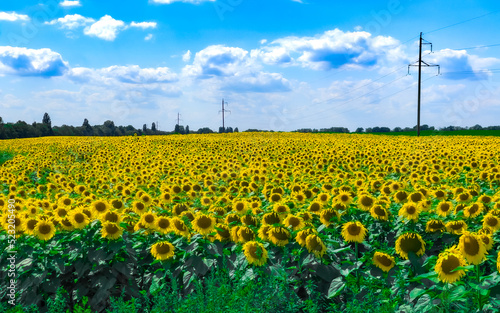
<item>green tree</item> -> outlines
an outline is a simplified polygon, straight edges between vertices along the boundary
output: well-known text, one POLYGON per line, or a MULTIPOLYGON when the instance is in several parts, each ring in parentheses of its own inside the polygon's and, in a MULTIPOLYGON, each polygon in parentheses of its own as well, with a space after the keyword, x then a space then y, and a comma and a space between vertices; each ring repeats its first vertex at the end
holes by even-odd
POLYGON ((153 121, 151 129, 153 132, 156 132, 156 125, 153 121))

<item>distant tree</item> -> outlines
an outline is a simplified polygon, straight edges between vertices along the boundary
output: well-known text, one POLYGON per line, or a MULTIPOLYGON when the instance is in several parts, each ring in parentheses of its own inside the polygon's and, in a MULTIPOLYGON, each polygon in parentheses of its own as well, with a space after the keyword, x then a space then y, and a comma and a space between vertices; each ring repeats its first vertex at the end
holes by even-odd
POLYGON ((402 132, 402 128, 400 127, 396 127, 391 131, 396 132, 402 132))
POLYGON ((188 124, 185 129, 185 134, 189 134, 190 132, 188 124))
POLYGON ((153 132, 156 132, 156 125, 153 121, 151 129, 153 132))
POLYGON ((145 124, 143 124, 143 128, 142 129, 145 134, 147 131, 147 125, 145 124))
POLYGON ((239 132, 238 127, 235 127, 234 132, 237 133, 239 132))
POLYGON ((184 126, 180 125, 179 128, 179 134, 185 134, 185 131, 184 126))
POLYGON ((174 128, 174 133, 180 133, 180 125, 178 124, 176 124, 174 128))
POLYGON ((42 120, 42 124, 45 125, 47 130, 43 133, 44 137, 46 135, 52 135, 53 133, 51 123, 51 119, 48 113, 44 113, 42 120))
POLYGON ((355 132, 357 133, 361 133, 365 130, 361 127, 358 127, 355 132))
POLYGON ((477 124, 473 126, 469 129, 474 130, 482 130, 483 128, 481 125, 477 124))
POLYGON ((373 131, 373 129, 372 128, 368 128, 364 131, 367 133, 372 133, 373 131))
POLYGON ((4 124, 3 123, 3 120, 1 116, 0 118, 0 125, 4 124))
POLYGON ((93 130, 91 124, 90 126, 89 122, 87 118, 85 118, 82 125, 82 131, 84 136, 89 136, 93 134, 93 130))
POLYGON ((426 124, 422 125, 421 124, 420 130, 422 131, 429 130, 429 126, 426 124))
POLYGON ((225 132, 225 128, 223 127, 219 127, 219 133, 224 133, 225 132))
POLYGON ((109 120, 108 120, 103 123, 104 128, 104 132, 105 136, 114 136, 115 134, 115 125, 113 121, 109 120))
POLYGON ((204 134, 213 133, 213 132, 210 128, 206 127, 202 128, 199 128, 197 132, 199 134, 204 134))
POLYGON ((233 128, 231 127, 227 127, 225 131, 227 133, 233 133, 233 128))

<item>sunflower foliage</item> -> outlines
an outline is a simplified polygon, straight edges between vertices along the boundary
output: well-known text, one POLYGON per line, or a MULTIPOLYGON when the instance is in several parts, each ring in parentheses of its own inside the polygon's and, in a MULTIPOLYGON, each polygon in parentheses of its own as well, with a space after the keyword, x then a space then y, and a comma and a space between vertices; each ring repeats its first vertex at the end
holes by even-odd
MULTIPOLYGON (((0 141, 0 151, 12 151, 12 158, 0 165, 0 249, 9 251, 9 229, 15 228, 17 298, 23 306, 36 306, 45 311, 66 299, 66 308, 72 308, 89 298, 87 305, 98 312, 121 307, 143 310, 161 295, 179 303, 181 308, 199 311, 204 305, 225 311, 210 299, 218 297, 215 286, 220 287, 225 297, 219 299, 237 307, 240 300, 250 311, 263 298, 269 312, 280 306, 288 310, 355 311, 355 307, 374 307, 378 311, 466 311, 489 310, 500 306, 499 274, 500 270, 500 190, 499 139, 474 137, 436 137, 416 138, 345 134, 238 134, 102 138, 42 138, 0 141), (207 288, 213 293, 202 295, 207 288)), ((7 281, 7 270, 0 271, 2 285, 7 281)), ((5 257, 0 262, 3 269, 9 266, 5 257)), ((2 287, 0 297, 7 295, 2 287)))

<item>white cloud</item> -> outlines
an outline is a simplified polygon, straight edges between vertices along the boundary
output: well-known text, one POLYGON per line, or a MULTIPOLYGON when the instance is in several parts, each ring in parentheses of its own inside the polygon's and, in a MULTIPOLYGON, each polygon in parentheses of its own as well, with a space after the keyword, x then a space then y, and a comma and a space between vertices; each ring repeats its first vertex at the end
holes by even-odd
POLYGON ((18 14, 14 12, 0 12, 0 21, 8 21, 12 22, 20 20, 23 21, 27 21, 31 19, 26 15, 22 14, 18 14))
POLYGON ((477 80, 488 79, 486 78, 492 74, 486 68, 499 64, 500 64, 500 59, 491 57, 487 58, 481 58, 477 56, 468 54, 466 50, 460 50, 444 49, 434 53, 427 57, 430 63, 439 64, 444 77, 453 80, 460 80, 464 79, 473 80, 477 80))
POLYGON ((391 37, 378 36, 374 37, 369 33, 363 31, 345 32, 338 29, 334 29, 312 37, 297 37, 293 36, 281 38, 274 41, 268 45, 259 49, 252 51, 253 55, 260 58, 265 64, 284 64, 288 65, 292 64, 317 70, 325 70, 342 67, 363 68, 371 67, 376 65, 383 61, 390 55, 392 63, 395 59, 404 59, 405 57, 397 40, 391 37))
POLYGON ((81 4, 79 0, 69 1, 71 0, 66 0, 62 1, 62 2, 58 4, 63 7, 76 7, 81 6, 81 4))
POLYGON ((183 53, 182 60, 185 62, 189 62, 191 59, 191 52, 189 49, 184 55, 183 53))
POLYGON ((121 30, 125 29, 126 27, 124 22, 120 20, 117 20, 108 15, 104 15, 100 20, 89 26, 84 29, 84 34, 90 36, 94 36, 101 39, 109 41, 113 41, 121 30))
POLYGON ((63 75, 68 69, 68 64, 62 58, 60 54, 46 48, 44 49, 29 49, 20 47, 0 46, 0 73, 24 76, 29 76, 50 77, 63 75))
POLYGON ((217 0, 150 0, 150 2, 158 4, 171 4, 175 2, 189 3, 194 4, 200 4, 204 2, 214 2, 217 0))
POLYGON ((98 69, 93 69, 81 67, 73 68, 70 71, 68 75, 71 80, 82 83, 104 84, 108 85, 117 83, 136 84, 170 83, 178 81, 178 76, 167 67, 149 68, 141 68, 137 65, 132 65, 128 66, 114 66, 98 69))
POLYGON ((91 18, 87 18, 81 15, 77 14, 72 14, 74 15, 67 15, 61 18, 56 19, 49 22, 44 22, 47 24, 52 25, 56 25, 56 24, 60 26, 60 28, 67 29, 74 29, 80 27, 87 26, 87 25, 95 22, 95 20, 91 18))
POLYGON ((262 45, 266 43, 267 43, 267 39, 263 39, 261 40, 260 41, 261 46, 262 45))
POLYGON ((155 28, 157 27, 157 23, 155 22, 131 22, 130 25, 130 27, 143 28, 141 29, 155 28))
POLYGON ((147 41, 151 40, 153 38, 153 34, 149 34, 145 36, 144 40, 147 41))

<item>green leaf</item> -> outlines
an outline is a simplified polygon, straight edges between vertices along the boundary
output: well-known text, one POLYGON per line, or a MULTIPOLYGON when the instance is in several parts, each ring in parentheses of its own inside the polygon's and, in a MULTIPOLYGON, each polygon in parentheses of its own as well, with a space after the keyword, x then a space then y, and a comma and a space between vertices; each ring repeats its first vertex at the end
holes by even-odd
POLYGON ((342 277, 338 277, 333 280, 332 281, 329 287, 328 294, 327 298, 328 297, 330 299, 337 296, 345 289, 346 285, 346 284, 342 277))
POLYGON ((425 312, 430 311, 433 307, 433 303, 432 305, 431 297, 427 294, 425 294, 421 296, 417 302, 417 303, 414 308, 416 312, 425 312))
POLYGON ((450 290, 448 297, 449 301, 453 302, 466 296, 467 292, 464 286, 458 286, 450 290))
POLYGON ((423 274, 425 271, 425 269, 421 266, 419 261, 420 259, 414 252, 410 251, 408 254, 409 259, 414 268, 416 273, 419 275, 423 274))
POLYGON ((435 272, 429 272, 415 277, 411 279, 410 278, 410 282, 420 281, 422 279, 429 279, 437 277, 439 275, 435 272))
POLYGON ((419 297, 427 292, 426 288, 422 287, 417 287, 411 291, 410 294, 410 301, 413 301, 419 297))
POLYGON ((476 267, 473 265, 469 265, 467 266, 460 266, 451 271, 452 272, 453 272, 461 270, 466 270, 466 271, 474 269, 476 267))

